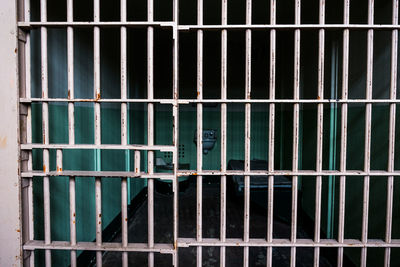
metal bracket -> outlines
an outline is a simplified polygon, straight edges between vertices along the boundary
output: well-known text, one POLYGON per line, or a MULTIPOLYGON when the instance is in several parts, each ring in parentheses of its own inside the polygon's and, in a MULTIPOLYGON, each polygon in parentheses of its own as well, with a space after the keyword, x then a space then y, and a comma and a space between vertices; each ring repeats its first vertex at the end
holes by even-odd
POLYGON ((23 253, 23 259, 25 260, 31 256, 32 251, 30 250, 24 250, 23 253))
POLYGON ((27 116, 28 114, 28 105, 21 103, 20 102, 20 106, 19 111, 20 115, 24 115, 27 116))
POLYGON ((18 40, 23 42, 26 43, 26 32, 19 28, 18 31, 18 40))
POLYGON ((27 178, 21 178, 21 187, 24 188, 28 187, 29 185, 29 180, 31 179, 27 178))

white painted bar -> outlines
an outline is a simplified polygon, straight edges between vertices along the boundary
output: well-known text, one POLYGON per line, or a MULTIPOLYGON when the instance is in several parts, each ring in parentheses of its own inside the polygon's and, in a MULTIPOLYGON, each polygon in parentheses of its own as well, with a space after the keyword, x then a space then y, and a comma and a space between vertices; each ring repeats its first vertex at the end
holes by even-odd
MULTIPOLYGON (((120 71, 121 93, 121 100, 126 100, 127 96, 127 31, 126 26, 121 26, 120 33, 120 71)), ((128 197, 129 199, 128 190, 128 178, 124 177, 121 177, 121 227, 122 243, 122 247, 126 248, 128 244, 128 197)), ((128 134, 127 126, 128 122, 127 109, 127 102, 121 104, 121 145, 128 145, 128 134)), ((127 5, 126 0, 120 0, 120 18, 121 22, 126 22, 127 18, 127 5)), ((124 251, 126 252, 122 252, 122 267, 128 267, 128 252, 124 251)), ((125 157, 129 159, 130 152, 128 149, 125 153, 125 157)))
MULTIPOLYGON (((225 100, 227 97, 227 30, 223 29, 221 33, 221 100, 225 100)), ((227 146, 227 103, 221 103, 221 171, 225 173, 227 164, 226 160, 227 146)), ((227 179, 226 175, 221 175, 220 204, 220 239, 223 243, 226 239, 226 195, 227 179)), ((228 9, 228 0, 222 0, 221 15, 221 25, 227 25, 228 9)), ((223 246, 221 246, 220 251, 220 266, 225 267, 226 263, 226 248, 223 246)))
MULTIPOLYGON (((147 99, 153 99, 154 84, 153 65, 154 28, 150 26, 147 29, 147 99)), ((148 183, 148 244, 149 248, 154 247, 154 180, 149 178, 148 183)), ((154 107, 153 103, 148 103, 147 136, 147 141, 149 146, 154 145, 154 107)), ((147 170, 150 175, 154 172, 154 151, 147 151, 147 170)), ((147 20, 152 23, 153 19, 153 0, 147 0, 147 20)), ((149 252, 148 257, 148 267, 154 267, 154 254, 149 252)))
MULTIPOLYGON (((47 47, 47 27, 41 27, 41 69, 42 97, 47 99, 48 95, 48 63, 47 58, 48 54, 47 47)), ((50 245, 51 239, 51 233, 50 210, 50 185, 48 175, 43 178, 43 189, 44 211, 44 229, 45 243, 50 245)), ((42 103, 42 141, 44 145, 49 144, 49 124, 48 103, 42 103)), ((40 0, 40 18, 43 22, 47 21, 47 4, 45 0, 40 0)), ((43 149, 43 170, 45 171, 49 170, 49 149, 43 149)), ((46 249, 45 254, 45 263, 46 267, 51 267, 51 251, 46 249)))
MULTIPOLYGON (((101 99, 100 80, 100 28, 96 26, 94 29, 94 99, 101 99)), ((95 198, 96 220, 96 245, 101 248, 102 245, 102 220, 101 185, 101 178, 96 176, 95 181, 95 198)), ((100 103, 95 103, 94 105, 95 123, 95 145, 101 145, 101 128, 100 107, 100 103)), ((100 21, 100 0, 94 0, 94 21, 100 21)), ((101 153, 99 150, 95 150, 96 171, 99 171, 101 163, 101 153)), ((102 266, 102 251, 96 251, 96 266, 102 266)))
MULTIPOLYGON (((318 63, 318 99, 324 99, 324 64, 325 56, 324 58, 325 42, 325 30, 320 28, 319 33, 319 40, 318 63)), ((323 103, 318 104, 317 125, 317 136, 316 159, 316 172, 322 172, 323 152, 323 103)), ((316 176, 315 211, 314 239, 316 243, 320 243, 321 227, 321 202, 322 180, 322 176, 316 176)), ((324 25, 325 23, 325 0, 319 0, 319 24, 324 25)), ((320 258, 320 250, 317 246, 314 250, 314 266, 317 267, 319 266, 320 258)))
MULTIPOLYGON (((203 31, 198 29, 197 34, 197 99, 203 99, 203 31)), ((196 156, 197 160, 197 171, 200 172, 202 171, 203 151, 202 147, 203 145, 203 107, 202 103, 197 103, 197 124, 196 128, 197 140, 197 152, 196 156)), ((202 199, 203 177, 200 175, 197 176, 196 193, 196 238, 199 243, 202 239, 202 219, 203 221, 202 210, 203 206, 202 203, 202 199)), ((197 0, 197 25, 203 25, 203 0, 197 0)), ((198 246, 196 250, 196 266, 201 267, 203 263, 202 262, 202 247, 198 246)))
MULTIPOLYGON (((366 108, 365 115, 365 135, 364 158, 364 170, 368 172, 370 169, 371 143, 371 128, 372 105, 371 103, 367 103, 365 107, 366 108)), ((373 30, 369 28, 367 35, 367 56, 366 99, 372 99, 372 90, 373 68, 373 30)), ((368 225, 369 203, 369 197, 370 179, 369 175, 364 177, 363 196, 363 200, 362 233, 361 238, 362 242, 366 242, 368 238, 368 225)), ((368 24, 373 24, 374 18, 374 0, 368 0, 368 24)), ((364 267, 367 265, 367 248, 361 248, 361 261, 360 265, 364 267)))
MULTIPOLYGON (((391 69, 390 92, 390 99, 396 99, 397 81, 397 72, 398 50, 398 30, 393 30, 392 33, 391 61, 391 69)), ((393 171, 394 169, 396 130, 395 124, 396 120, 396 104, 390 104, 390 116, 389 121, 389 136, 388 159, 388 171, 393 171)), ((392 231, 393 199, 393 195, 394 177, 389 175, 387 183, 387 196, 386 219, 385 242, 390 243, 392 239, 392 231)), ((398 10, 399 0, 393 0, 392 13, 392 24, 397 25, 398 23, 398 10)), ((391 252, 390 247, 385 248, 385 252, 384 267, 390 267, 390 262, 391 252)))
MULTIPOLYGON (((251 96, 251 43, 252 37, 250 29, 246 29, 246 37, 245 74, 245 98, 250 100, 251 96)), ((245 175, 244 178, 244 231, 243 238, 244 242, 248 242, 250 234, 250 176, 245 175)), ((250 171, 250 142, 251 134, 250 136, 251 122, 251 104, 246 102, 245 107, 245 136, 244 167, 244 171, 250 171)), ((252 0, 246 0, 246 24, 250 25, 252 22, 252 0)), ((244 246, 243 255, 243 267, 249 267, 249 247, 244 246)))
MULTIPOLYGON (((342 85, 342 95, 341 99, 346 100, 348 97, 348 90, 349 68, 349 30, 345 29, 343 32, 343 42, 342 85)), ((340 172, 346 172, 347 148, 347 119, 348 107, 347 103, 343 103, 341 107, 341 128, 340 161, 340 172)), ((340 178, 339 201, 338 222, 338 242, 343 243, 344 241, 345 206, 346 175, 341 175, 340 178)), ((344 24, 348 26, 350 19, 350 0, 344 0, 344 24)), ((337 267, 343 267, 343 247, 338 247, 337 267)))
MULTIPOLYGON (((270 35, 270 67, 269 80, 270 100, 275 100, 276 70, 276 30, 271 28, 270 35)), ((274 171, 274 167, 275 159, 274 161, 275 145, 275 103, 270 103, 269 108, 269 139, 268 162, 268 171, 270 172, 274 171)), ((268 194, 267 227, 267 242, 273 243, 273 225, 274 217, 273 219, 274 193, 274 176, 272 175, 268 177, 268 194)), ((276 0, 270 0, 270 21, 271 25, 276 25, 276 0)), ((272 258, 273 254, 272 247, 267 247, 267 254, 266 267, 272 267, 272 258)))
MULTIPOLYGON (((294 99, 300 99, 300 29, 295 29, 294 52, 294 99)), ((298 171, 299 151, 299 117, 300 113, 299 108, 299 103, 294 104, 293 117, 293 145, 292 152, 293 156, 292 165, 292 171, 298 171)), ((291 238, 290 238, 293 243, 296 243, 297 227, 297 213, 298 177, 293 175, 292 184, 292 197, 291 232, 291 238)), ((301 6, 301 0, 295 0, 295 24, 300 24, 301 6)), ((291 251, 291 255, 290 266, 295 267, 296 263, 296 248, 292 246, 291 251)))

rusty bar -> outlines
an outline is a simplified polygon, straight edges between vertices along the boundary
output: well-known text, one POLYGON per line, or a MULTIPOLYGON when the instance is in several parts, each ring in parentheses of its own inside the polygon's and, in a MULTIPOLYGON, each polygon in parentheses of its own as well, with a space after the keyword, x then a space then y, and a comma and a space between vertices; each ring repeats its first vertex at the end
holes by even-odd
MULTIPOLYGON (((48 54, 47 45, 47 27, 41 27, 41 69, 42 97, 47 99, 48 95, 48 63, 47 58, 48 54)), ((44 209, 44 229, 45 243, 50 245, 51 239, 51 233, 50 210, 50 188, 49 177, 46 175, 43 179, 43 187, 44 209)), ((45 145, 49 144, 49 124, 48 103, 42 103, 42 141, 45 145)), ((40 0, 40 20, 43 22, 47 21, 47 4, 45 0, 40 0)), ((43 171, 49 170, 49 149, 43 149, 43 171)), ((45 254, 45 265, 51 267, 51 251, 46 249, 45 254)))

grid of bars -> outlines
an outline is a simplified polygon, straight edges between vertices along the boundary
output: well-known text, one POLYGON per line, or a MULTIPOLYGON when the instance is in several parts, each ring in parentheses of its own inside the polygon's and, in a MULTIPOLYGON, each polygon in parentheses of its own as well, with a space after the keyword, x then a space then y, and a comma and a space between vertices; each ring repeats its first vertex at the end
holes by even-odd
MULTIPOLYGON (((222 0, 221 25, 203 25, 203 0, 197 0, 197 25, 180 25, 178 21, 178 0, 173 0, 173 22, 154 22, 153 0, 147 0, 147 21, 137 22, 127 21, 127 0, 121 0, 120 22, 100 22, 100 0, 94 0, 94 20, 90 22, 73 22, 73 0, 67 0, 67 22, 47 22, 46 0, 40 0, 40 22, 29 22, 29 0, 20 0, 19 4, 24 11, 17 24, 22 31, 39 26, 41 33, 41 60, 42 98, 32 98, 30 84, 30 40, 29 31, 25 31, 25 61, 21 70, 25 70, 23 85, 25 89, 21 94, 20 103, 27 107, 25 143, 21 144, 21 151, 27 152, 27 163, 20 175, 27 180, 25 204, 29 207, 23 230, 28 233, 23 246, 25 252, 44 248, 46 266, 51 266, 51 250, 69 250, 71 254, 71 266, 76 266, 76 250, 96 250, 96 265, 102 266, 102 251, 122 251, 123 266, 128 266, 128 251, 148 252, 148 266, 154 266, 154 253, 169 253, 173 255, 173 264, 177 267, 179 247, 197 246, 197 266, 202 266, 202 246, 220 246, 220 265, 225 267, 225 247, 240 246, 244 249, 243 266, 249 266, 249 247, 267 247, 266 266, 272 266, 272 247, 289 247, 291 251, 291 266, 296 266, 296 247, 314 247, 314 265, 319 266, 320 247, 338 247, 338 266, 343 266, 343 248, 348 247, 361 247, 361 266, 366 266, 367 248, 376 247, 385 247, 385 266, 390 266, 390 248, 400 246, 400 240, 392 238, 393 180, 400 172, 394 170, 396 104, 400 103, 396 98, 398 29, 398 0, 393 0, 393 16, 391 25, 374 25, 374 0, 368 0, 368 24, 350 24, 350 0, 344 0, 343 24, 325 24, 325 1, 319 1, 319 24, 301 24, 301 0, 295 0, 295 24, 276 25, 276 0, 270 0, 270 24, 252 24, 252 0, 246 0, 246 23, 242 25, 228 25, 228 0, 222 0), (63 171, 62 161, 64 149, 122 149, 135 151, 135 168, 134 172, 88 171, 63 171), (121 45, 120 49, 121 99, 100 99, 100 28, 105 26, 120 28, 121 45), (78 99, 74 97, 73 45, 74 27, 88 27, 93 30, 94 42, 94 80, 93 99, 78 99), (147 28, 147 99, 127 99, 127 30, 128 26, 147 28), (48 98, 47 27, 67 27, 68 99, 48 98), (173 99, 153 99, 153 49, 154 27, 171 27, 173 34, 173 99), (143 178, 148 180, 148 244, 128 243, 127 202, 127 178, 143 178), (75 176, 86 177, 95 177, 96 215, 96 242, 77 242, 75 219, 75 176), (121 177, 122 243, 102 243, 101 194, 101 177, 121 177), (227 99, 227 36, 230 29, 244 29, 246 34, 245 99, 227 99), (180 99, 178 95, 178 43, 179 31, 197 31, 197 99, 180 99), (349 55, 349 29, 368 29, 367 48, 367 82, 365 99, 348 99, 349 55), (373 43, 374 30, 392 30, 390 100, 372 99, 373 43), (318 99, 300 99, 300 39, 302 29, 317 29, 319 33, 318 68, 318 99), (268 99, 251 99, 252 30, 267 29, 270 35, 270 67, 269 80, 270 94, 268 99), (52 241, 51 234, 49 180, 55 176, 69 176, 70 242, 52 241), (325 29, 340 29, 343 33, 342 97, 338 99, 324 99, 325 29), (293 99, 275 99, 276 65, 276 32, 280 29, 294 29, 294 56, 293 99), (202 170, 202 155, 203 103, 221 103, 221 170, 202 170), (178 169, 178 137, 179 125, 178 106, 195 102, 197 106, 197 170, 183 171, 178 169), (203 30, 219 30, 221 34, 221 99, 203 99, 203 30), (269 133, 268 170, 258 171, 250 170, 250 139, 251 105, 258 103, 269 103, 269 133), (170 179, 173 184, 173 244, 158 244, 154 242, 154 178, 170 179), (322 169, 323 115, 323 103, 341 103, 341 115, 340 171, 328 171, 322 169), (390 103, 388 167, 386 171, 370 171, 371 143, 371 116, 373 103, 390 103), (245 150, 244 171, 227 171, 227 103, 245 103, 245 150), (293 104, 293 127, 292 170, 274 171, 275 107, 279 103, 293 104), (349 103, 365 103, 365 154, 363 170, 346 170, 347 118, 349 103), (301 103, 314 103, 318 105, 317 125, 316 170, 299 170, 299 115, 301 103), (178 176, 197 175, 197 215, 196 238, 180 238, 178 232, 178 176), (291 235, 289 239, 273 239, 273 200, 275 175, 292 175, 291 235), (202 195, 203 175, 221 176, 220 207, 220 239, 202 238, 202 195), (370 175, 387 177, 387 209, 385 240, 368 239, 368 216, 370 175), (315 212, 315 234, 313 239, 297 239, 298 176, 316 175, 315 212), (321 198, 322 176, 340 176, 338 239, 321 239, 321 198), (242 239, 226 238, 226 205, 227 175, 244 175, 244 230, 242 239), (361 240, 345 239, 344 234, 346 177, 363 176, 363 211, 361 240), (268 196, 267 233, 265 239, 250 239, 250 178, 256 175, 268 176, 268 196), (105 102, 121 103, 121 145, 101 144, 100 104, 105 102), (75 144, 74 104, 80 102, 93 102, 95 118, 95 144, 75 144), (136 102, 147 103, 147 145, 128 144, 127 133, 127 104, 136 102), (49 116, 48 103, 53 102, 68 102, 68 120, 69 144, 49 144, 49 116), (154 107, 156 103, 173 105, 173 146, 154 145, 154 107), (32 178, 34 177, 43 177, 44 219, 44 241, 34 240, 33 229, 32 178), (43 144, 32 144, 31 106, 34 101, 42 104, 43 144), (173 154, 173 173, 167 174, 154 173, 154 151, 167 151, 173 154), (32 149, 43 148, 43 171, 32 171, 32 149), (49 171, 49 149, 57 149, 57 171, 49 171), (147 173, 140 170, 140 151, 147 152, 147 173)), ((34 252, 25 258, 25 265, 34 266, 34 252)))

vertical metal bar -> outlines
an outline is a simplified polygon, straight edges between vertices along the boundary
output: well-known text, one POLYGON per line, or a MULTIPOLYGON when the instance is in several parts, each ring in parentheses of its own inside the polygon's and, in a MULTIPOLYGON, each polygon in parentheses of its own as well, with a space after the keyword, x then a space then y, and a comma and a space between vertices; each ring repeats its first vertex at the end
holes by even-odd
MULTIPOLYGON (((48 65, 47 58, 48 54, 47 47, 47 28, 43 26, 41 28, 41 58, 42 98, 48 98, 48 65)), ((48 176, 44 176, 43 181, 44 214, 44 224, 45 244, 51 244, 50 200, 50 184, 48 176)), ((49 126, 48 103, 44 102, 42 104, 42 136, 44 144, 49 144, 49 126)), ((47 22, 47 5, 46 0, 40 0, 40 12, 41 22, 47 22)), ((43 149, 43 171, 48 173, 49 169, 49 149, 43 149)), ((51 250, 45 250, 45 262, 46 266, 51 266, 51 250)))
MULTIPOLYGON (((250 176, 246 175, 244 178, 244 231, 243 238, 244 242, 249 242, 250 220, 250 176)), ((250 29, 246 29, 246 47, 245 80, 245 98, 250 100, 251 96, 251 41, 252 37, 250 29)), ((245 107, 245 146, 244 171, 249 173, 250 169, 250 144, 251 112, 251 104, 246 102, 245 107)), ((246 0, 246 24, 251 26, 252 20, 252 0, 246 0)), ((249 266, 249 246, 244 246, 243 266, 245 267, 249 266)))
MULTIPOLYGON (((197 99, 201 100, 203 97, 203 30, 198 30, 197 33, 197 99)), ((197 166, 197 172, 202 172, 202 146, 203 142, 202 141, 203 125, 202 121, 203 113, 203 107, 202 103, 198 103, 197 106, 197 166)), ((202 186, 203 180, 201 175, 197 175, 197 201, 196 205, 197 215, 197 228, 196 237, 197 241, 202 242, 202 186)), ((203 0, 197 0, 197 25, 203 25, 203 0)), ((196 263, 197 267, 202 267, 202 247, 198 245, 197 250, 197 256, 196 263)))
POLYGON ((179 219, 178 205, 179 203, 179 190, 178 175, 177 177, 179 159, 178 155, 179 135, 179 107, 178 103, 179 95, 179 36, 178 28, 179 22, 179 0, 173 0, 173 19, 174 23, 173 32, 173 95, 174 102, 173 107, 173 144, 175 148, 173 155, 173 164, 174 168, 173 171, 174 175, 173 184, 173 217, 174 215, 173 224, 174 245, 173 264, 176 267, 178 266, 178 255, 179 219))
MULTIPOLYGON (((153 71, 153 55, 154 33, 154 28, 150 25, 147 32, 147 99, 153 99, 153 93, 154 87, 153 78, 154 80, 153 71)), ((154 179, 148 179, 148 245, 151 249, 154 245, 154 179)), ((148 145, 150 146, 154 145, 154 103, 148 103, 148 127, 147 131, 148 139, 148 145)), ((154 165, 154 151, 148 151, 148 173, 151 174, 153 173, 154 165)), ((152 23, 153 20, 153 0, 147 0, 147 20, 152 23)), ((154 253, 148 253, 148 266, 154 266, 154 253)))
MULTIPOLYGON (((73 48, 74 36, 73 27, 69 26, 67 28, 67 62, 68 68, 67 66, 68 74, 68 99, 74 99, 74 58, 73 60, 74 54, 73 48)), ((70 102, 72 103, 68 103, 68 112, 69 144, 75 144, 74 111, 74 103, 70 102)), ((67 0, 67 22, 73 22, 73 0, 67 0)))
MULTIPOLYGON (((127 100, 127 31, 126 26, 122 26, 120 30, 120 68, 121 90, 121 100, 127 100)), ((128 203, 128 185, 127 178, 121 178, 121 221, 122 247, 126 248, 128 244, 128 211, 127 207, 128 203)), ((127 145, 128 141, 127 130, 127 103, 122 101, 121 106, 121 145, 127 145)), ((126 0, 121 0, 120 5, 120 18, 121 22, 126 22, 127 17, 126 4, 126 0)), ((122 267, 128 267, 128 252, 124 251, 122 254, 122 267)), ((128 157, 130 152, 125 150, 125 157, 128 157)))
MULTIPOLYGON (((398 39, 398 30, 395 28, 392 32, 391 62, 391 71, 390 94, 390 99, 396 99, 397 81, 398 39)), ((392 103, 394 104, 390 104, 389 119, 389 136, 388 159, 388 171, 393 173, 394 169, 395 149, 395 136, 396 132, 395 128, 396 116, 396 104, 392 103)), ((387 183, 387 201, 386 220, 385 243, 391 243, 392 227, 393 203, 393 191, 394 177, 389 175, 387 183)), ((393 0, 392 15, 392 25, 398 25, 398 10, 399 0, 393 0)), ((390 261, 391 251, 390 247, 385 248, 385 252, 384 267, 390 267, 390 261)))
MULTIPOLYGON (((128 244, 128 222, 127 201, 127 179, 128 178, 125 177, 121 178, 121 219, 122 223, 121 227, 122 243, 122 248, 126 248, 128 244)), ((124 251, 123 253, 122 251, 122 265, 125 267, 129 266, 128 265, 128 252, 124 251)))
MULTIPOLYGON (((365 135, 364 158, 364 171, 369 173, 370 169, 370 161, 371 139, 371 125, 372 103, 366 103, 365 120, 365 135)), ((367 35, 367 66, 366 95, 366 99, 372 99, 373 65, 373 30, 369 28, 367 35)), ((364 176, 363 197, 363 205, 362 228, 362 232, 361 241, 366 244, 368 237, 368 225, 369 203, 369 198, 370 176, 364 176)), ((374 0, 369 0, 368 5, 368 24, 371 25, 374 23, 374 0)), ((361 266, 366 266, 367 262, 367 248, 364 246, 361 250, 361 266)))
MULTIPOLYGON (((100 99, 100 44, 100 29, 97 25, 94 28, 94 95, 94 99, 100 99)), ((96 176, 95 181, 95 195, 96 217, 96 244, 99 248, 102 244, 102 223, 101 184, 101 178, 96 176)), ((95 145, 101 145, 101 139, 100 103, 95 102, 94 106, 95 110, 95 145)), ((94 21, 99 23, 100 19, 100 0, 94 0, 94 21)), ((96 149, 96 169, 99 170, 100 169, 101 161, 100 157, 101 153, 99 149, 96 149)), ((96 255, 96 266, 102 266, 102 252, 97 250, 96 255)))
MULTIPOLYGON (((300 29, 296 29, 295 32, 294 55, 294 99, 299 99, 300 95, 300 29)), ((299 153, 299 103, 294 104, 293 119, 293 152, 292 171, 298 171, 299 153)), ((298 177, 293 175, 292 186, 292 203, 291 226, 291 242, 294 243, 296 242, 297 229, 297 213, 298 177)), ((296 0, 295 5, 295 24, 300 25, 301 5, 300 0, 296 0)), ((294 267, 296 263, 296 248, 291 246, 291 257, 290 266, 294 267)))
MULTIPOLYGON (((271 29, 270 34, 270 72, 269 83, 270 99, 275 100, 276 67, 276 29, 271 29)), ((274 153, 275 143, 275 103, 271 103, 269 107, 269 134, 268 169, 270 172, 274 171, 274 153)), ((268 200, 267 223, 267 242, 273 242, 273 205, 274 197, 274 176, 272 175, 268 177, 268 200)), ((270 24, 275 26, 276 22, 276 0, 271 0, 270 5, 270 24)), ((272 267, 272 246, 267 246, 267 258, 266 267, 272 267)))
POLYGON ((135 173, 140 173, 140 152, 139 150, 135 150, 134 155, 134 159, 135 173))
MULTIPOLYGON (((318 67, 318 99, 324 99, 324 61, 325 39, 325 33, 324 29, 319 29, 319 44, 318 67)), ((316 163, 316 172, 322 172, 323 134, 323 103, 318 104, 317 127, 317 140, 316 163)), ((315 244, 320 242, 321 209, 321 200, 322 178, 321 176, 317 176, 316 179, 315 212, 315 219, 314 240, 315 244)), ((324 26, 325 22, 325 0, 320 0, 319 5, 319 24, 324 26)), ((319 266, 320 254, 320 248, 315 246, 314 251, 314 266, 319 266)))
MULTIPOLYGON (((67 60, 68 82, 68 99, 74 99, 74 63, 73 56, 74 58, 73 46, 74 34, 72 26, 67 26, 67 60)), ((75 186, 75 177, 69 177, 69 198, 70 220, 70 240, 71 246, 76 245, 76 219, 75 186)), ((71 145, 75 144, 75 135, 74 112, 74 103, 70 102, 72 103, 68 103, 68 118, 69 140, 69 144, 71 145)), ((67 21, 72 23, 73 19, 73 0, 67 0, 67 21)), ((76 257, 76 250, 71 250, 70 261, 71 259, 71 267, 77 266, 76 257)))
MULTIPOLYGON (((31 60, 30 37, 30 33, 26 31, 25 56, 25 97, 30 98, 31 96, 31 60)), ((28 192, 28 222, 29 240, 34 240, 34 214, 33 207, 34 209, 33 200, 33 178, 29 179, 28 192)), ((27 109, 26 128, 26 143, 32 143, 32 110, 30 104, 27 109)), ((30 0, 24 0, 24 18, 25 22, 30 22, 30 0)), ((28 157, 27 170, 32 172, 32 151, 28 151, 28 157)), ((30 253, 29 260, 29 266, 34 266, 34 257, 35 253, 30 253)))
MULTIPOLYGON (((343 42, 342 85, 342 100, 347 100, 348 96, 348 89, 349 67, 349 30, 344 28, 343 35, 343 42)), ((343 103, 341 107, 341 138, 340 165, 340 172, 346 172, 347 144, 347 119, 348 107, 347 103, 343 103)), ((344 233, 345 211, 345 198, 346 180, 346 176, 340 176, 339 203, 338 228, 338 242, 343 243, 344 241, 344 233)), ((350 0, 344 0, 344 24, 348 26, 350 19, 350 0)), ((343 247, 338 247, 338 252, 337 267, 343 267, 343 247)))
MULTIPOLYGON (((227 30, 223 29, 221 33, 221 99, 225 100, 227 97, 227 30)), ((227 138, 227 103, 221 103, 221 171, 224 172, 226 171, 226 160, 227 138)), ((220 238, 222 242, 225 242, 226 238, 226 176, 222 174, 221 178, 220 207, 220 238)), ((221 20, 222 25, 227 25, 227 0, 222 0, 222 5, 221 20)), ((224 267, 226 263, 226 248, 222 246, 220 249, 220 266, 224 267)))

